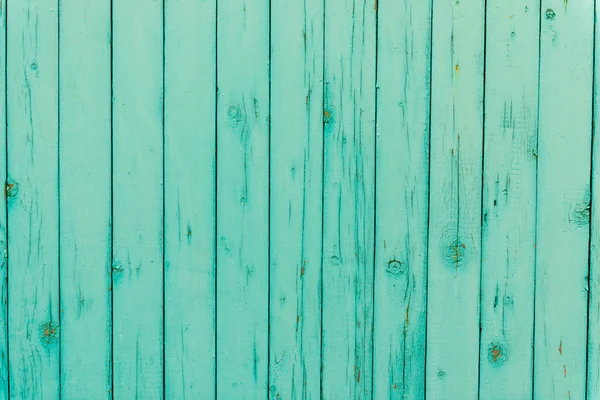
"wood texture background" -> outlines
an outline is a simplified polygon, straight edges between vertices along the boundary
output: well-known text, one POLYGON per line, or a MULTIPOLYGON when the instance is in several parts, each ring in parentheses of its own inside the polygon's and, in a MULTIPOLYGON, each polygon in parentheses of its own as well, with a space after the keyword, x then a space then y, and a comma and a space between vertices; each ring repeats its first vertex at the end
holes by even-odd
POLYGON ((599 10, 593 1, 551 0, 0 0, 0 175, 5 177, 5 209, 0 214, 0 399, 267 399, 600 400, 600 207, 594 195, 600 192, 600 140, 596 140, 600 65, 596 60, 599 10))

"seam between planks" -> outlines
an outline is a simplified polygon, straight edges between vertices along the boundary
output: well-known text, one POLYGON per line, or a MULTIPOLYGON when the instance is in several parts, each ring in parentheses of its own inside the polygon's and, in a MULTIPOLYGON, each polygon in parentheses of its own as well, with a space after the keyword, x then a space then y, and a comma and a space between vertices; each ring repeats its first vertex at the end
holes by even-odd
MULTIPOLYGON (((61 142, 61 124, 62 120, 61 109, 61 44, 60 36, 61 28, 61 0, 57 0, 57 55, 57 146, 57 180, 56 184, 57 190, 57 259, 58 270, 57 272, 58 278, 58 327, 61 328, 61 315, 62 303, 61 280, 61 202, 61 192, 60 188, 61 166, 60 158, 61 142)), ((58 342, 58 397, 62 400, 62 351, 63 343, 62 336, 59 329, 58 342)))
POLYGON ((165 327, 166 295, 165 286, 166 269, 165 230, 166 210, 165 209, 166 205, 165 192, 166 185, 165 146, 165 109, 166 97, 165 74, 165 59, 166 47, 165 42, 166 0, 162 0, 162 100, 162 106, 161 110, 162 114, 162 166, 162 241, 162 398, 166 399, 166 331, 165 327))
MULTIPOLYGON (((320 398, 323 399, 323 317, 323 301, 324 287, 323 282, 324 276, 323 272, 324 266, 324 231, 325 225, 324 221, 325 213, 325 186, 324 182, 325 174, 325 118, 322 118, 322 138, 323 144, 322 148, 321 177, 321 251, 319 292, 320 290, 320 375, 319 386, 320 398)), ((322 103, 321 107, 323 115, 325 110, 326 78, 326 64, 325 60, 326 52, 326 0, 323 0, 322 39, 323 58, 322 59, 322 78, 323 82, 322 87, 322 103)))
POLYGON ((484 265, 483 250, 484 210, 484 203, 485 173, 485 164, 486 112, 486 84, 487 50, 487 1, 484 1, 483 44, 483 72, 482 121, 481 132, 482 136, 481 159, 481 195, 480 200, 481 204, 480 223, 480 250, 479 293, 479 332, 478 349, 477 388, 477 398, 480 399, 481 387, 481 369, 482 327, 483 287, 483 275, 484 265))
POLYGON ((377 263, 377 244, 376 240, 377 236, 377 169, 378 113, 378 100, 379 96, 378 73, 379 37, 379 21, 378 0, 375 0, 375 61, 374 70, 375 80, 374 103, 374 139, 373 144, 374 148, 373 159, 373 248, 373 265, 372 278, 373 286, 371 303, 373 312, 372 319, 372 326, 373 332, 371 342, 371 355, 372 359, 371 366, 371 398, 373 399, 375 387, 375 341, 376 313, 376 291, 377 281, 376 277, 377 263))
POLYGON ((590 212, 588 230, 588 261, 587 284, 587 310, 586 343, 585 372, 585 399, 589 399, 589 383, 588 379, 589 375, 589 360, 590 350, 589 346, 590 330, 591 282, 592 248, 592 236, 593 220, 592 216, 594 161, 594 137, 596 110, 595 104, 596 86, 596 69, 595 67, 596 61, 596 2, 594 0, 593 11, 594 18, 592 34, 592 87, 591 108, 592 116, 591 120, 590 161, 590 181, 589 185, 590 201, 589 206, 590 212))
POLYGON ((213 182, 214 187, 213 202, 214 234, 213 274, 214 296, 213 324, 214 340, 214 387, 213 391, 215 400, 217 399, 218 387, 218 323, 218 253, 218 161, 218 112, 219 108, 218 87, 218 39, 219 21, 218 16, 219 0, 215 0, 215 36, 214 40, 215 62, 214 74, 215 92, 214 125, 214 140, 215 146, 213 182))
POLYGON ((8 397, 11 398, 10 393, 10 361, 9 320, 8 316, 9 304, 9 294, 8 275, 9 257, 8 234, 9 227, 8 216, 8 197, 6 193, 9 176, 8 171, 8 98, 8 50, 8 0, 6 0, 3 7, 4 17, 4 36, 5 41, 4 54, 5 65, 4 72, 4 86, 5 90, 4 97, 5 106, 4 107, 5 129, 4 134, 5 156, 5 173, 3 187, 4 185, 5 201, 5 219, 6 223, 5 232, 5 246, 6 256, 5 258, 6 274, 5 282, 6 286, 6 303, 5 307, 6 313, 6 326, 5 328, 6 342, 7 390, 8 397))
POLYGON ((535 171, 536 175, 535 182, 535 213, 534 218, 535 222, 534 243, 534 249, 533 294, 533 315, 532 344, 531 367, 531 392, 532 400, 535 399, 535 357, 536 319, 537 279, 537 265, 538 217, 538 210, 539 206, 538 202, 539 180, 538 176, 539 170, 539 160, 538 156, 539 152, 540 114, 540 105, 541 61, 542 53, 541 55, 542 33, 541 29, 542 23, 542 0, 539 0, 538 21, 538 65, 537 102, 536 143, 535 171))
POLYGON ((113 150, 114 146, 113 142, 114 126, 114 95, 113 72, 114 59, 113 56, 113 4, 114 0, 110 0, 110 97, 110 161, 110 197, 111 201, 110 208, 110 241, 111 263, 109 267, 110 275, 110 354, 110 397, 114 400, 114 322, 114 282, 113 278, 114 254, 114 166, 113 150))
POLYGON ((428 120, 427 167, 428 171, 427 180, 427 228, 426 241, 425 280, 424 284, 425 290, 425 297, 424 301, 425 313, 424 331, 425 329, 424 348, 424 360, 423 375, 424 383, 423 388, 424 398, 426 398, 427 388, 427 367, 428 327, 428 321, 429 289, 429 259, 430 239, 429 230, 430 222, 431 200, 431 132, 432 120, 431 116, 432 104, 432 96, 433 90, 432 81, 433 59, 433 21, 434 11, 433 0, 429 1, 430 6, 429 49, 429 101, 428 120))
POLYGON ((271 38, 272 26, 271 22, 272 8, 272 1, 268 0, 268 112, 268 123, 267 127, 268 141, 267 145, 268 159, 268 177, 267 214, 267 369, 265 391, 266 389, 266 399, 270 398, 271 370, 271 130, 272 126, 271 119, 271 108, 272 100, 271 96, 272 90, 271 70, 272 60, 272 43, 271 38))

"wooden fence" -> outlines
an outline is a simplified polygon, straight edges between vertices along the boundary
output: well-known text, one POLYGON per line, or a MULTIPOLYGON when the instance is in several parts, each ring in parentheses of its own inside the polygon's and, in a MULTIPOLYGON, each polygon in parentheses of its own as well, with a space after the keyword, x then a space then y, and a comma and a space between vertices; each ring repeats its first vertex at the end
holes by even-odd
POLYGON ((594 161, 600 140, 593 140, 599 66, 595 59, 598 10, 592 0, 19 0, 5 0, 0 5, 0 144, 0 176, 6 176, 6 212, 0 212, 0 395, 0 399, 362 399, 499 400, 600 399, 600 209, 592 194, 600 191, 600 169, 594 161))

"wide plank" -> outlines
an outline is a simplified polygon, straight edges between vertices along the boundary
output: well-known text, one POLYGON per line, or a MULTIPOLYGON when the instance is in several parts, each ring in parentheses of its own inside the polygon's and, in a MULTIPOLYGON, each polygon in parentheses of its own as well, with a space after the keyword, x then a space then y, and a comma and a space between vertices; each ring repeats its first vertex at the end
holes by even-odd
POLYGON ((269 390, 272 399, 318 399, 320 395, 321 343, 321 279, 323 127, 323 0, 271 2, 271 136, 270 157, 271 161, 270 234, 270 375, 269 390))

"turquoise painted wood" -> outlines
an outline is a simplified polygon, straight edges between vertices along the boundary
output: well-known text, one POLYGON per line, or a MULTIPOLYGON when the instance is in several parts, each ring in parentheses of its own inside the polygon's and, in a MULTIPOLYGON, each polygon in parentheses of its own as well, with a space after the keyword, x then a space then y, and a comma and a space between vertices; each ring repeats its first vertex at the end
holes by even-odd
POLYGON ((436 399, 448 398, 469 400, 478 398, 480 312, 481 247, 481 223, 484 75, 484 1, 478 0, 449 1, 433 0, 432 36, 430 142, 430 197, 428 264, 427 351, 426 360, 426 397, 436 399))
POLYGON ((425 370, 427 267, 427 241, 429 170, 429 124, 431 48, 431 1, 408 1, 404 3, 386 0, 378 0, 378 22, 376 168, 375 312, 374 345, 374 399, 412 399, 423 398, 425 394, 425 382, 423 378, 425 370))
POLYGON ((165 198, 165 301, 164 305, 165 331, 165 397, 175 399, 214 398, 215 382, 215 240, 216 218, 215 209, 216 127, 215 123, 216 99, 214 94, 216 74, 216 1, 173 1, 165 2, 165 131, 165 198))
POLYGON ((373 382, 373 325, 374 241, 375 108, 376 3, 369 0, 332 0, 325 3, 324 108, 323 228, 322 303, 322 397, 326 399, 359 399, 372 397, 373 382))
POLYGON ((113 378, 112 393, 115 398, 149 398, 158 399, 164 397, 164 278, 164 237, 164 181, 163 56, 163 5, 153 0, 113 1, 112 16, 112 257, 112 338, 113 378))
POLYGON ((600 400, 600 258, 598 100, 598 8, 593 1, 553 0, 160 0, 6 0, 0 3, 0 172, 4 180, 5 209, 0 213, 0 399, 263 399, 600 400))
POLYGON ((52 399, 60 396, 60 377, 61 319, 59 293, 59 126, 59 76, 58 29, 59 15, 57 1, 33 1, 7 2, 7 32, 6 39, 7 141, 7 177, 6 182, 8 253, 8 356, 9 396, 15 399, 52 399))
POLYGON ((488 1, 486 26, 485 103, 482 240, 480 369, 479 398, 531 399, 532 395, 533 330, 534 326, 535 249, 536 205, 539 39, 539 0, 527 1, 488 1))
POLYGON ((246 398, 251 399, 268 398, 269 363, 269 153, 270 133, 269 114, 270 108, 269 61, 270 47, 269 2, 265 0, 218 0, 217 5, 217 173, 217 263, 216 310, 217 314, 216 349, 216 394, 218 398, 246 398))
MULTIPOLYGON (((559 398, 584 398, 586 391, 586 373, 586 353, 589 264, 590 173, 592 118, 593 68, 593 43, 588 40, 594 33, 594 4, 557 1, 542 1, 541 37, 540 41, 539 112, 537 210, 537 261, 536 265, 534 391, 534 399, 559 398)), ((590 336, 598 336, 593 331, 590 336)))
MULTIPOLYGON (((0 396, 3 398, 8 398, 9 379, 8 372, 8 315, 7 311, 8 297, 8 284, 7 229, 7 212, 0 212, 0 282, 0 380, 0 396)), ((0 175, 6 177, 7 175, 6 151, 7 113, 7 96, 5 95, 0 101, 0 138, 4 138, 4 146, 0 145, 0 149, 3 147, 4 151, 0 150, 0 175)), ((0 8, 0 56, 3 51, 6 56, 6 47, 7 43, 6 38, 6 2, 4 2, 0 8)), ((2 73, 6 76, 6 57, 0 57, 0 77, 2 73)), ((7 81, 0 79, 0 86, 3 92, 7 94, 7 81)))
POLYGON ((270 290, 269 393, 271 398, 292 399, 318 399, 320 395, 321 357, 321 289, 322 237, 323 118, 323 52, 324 48, 323 23, 324 0, 308 0, 304 2, 273 2, 271 9, 271 70, 270 215, 270 290))
POLYGON ((59 66, 59 127, 59 184, 60 302, 61 316, 60 354, 61 398, 86 398, 91 391, 98 398, 111 399, 112 380, 111 291, 111 120, 110 4, 62 0, 59 17, 59 66))

